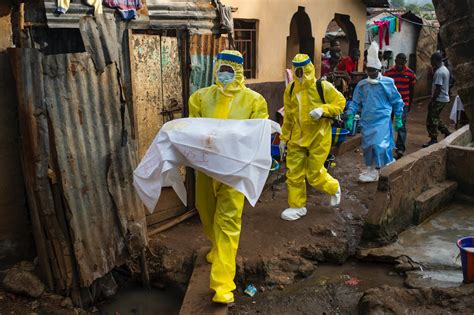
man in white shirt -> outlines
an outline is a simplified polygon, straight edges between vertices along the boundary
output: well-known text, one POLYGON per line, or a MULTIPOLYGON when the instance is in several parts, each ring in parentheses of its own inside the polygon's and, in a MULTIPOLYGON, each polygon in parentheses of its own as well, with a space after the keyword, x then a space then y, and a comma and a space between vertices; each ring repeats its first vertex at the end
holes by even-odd
POLYGON ((450 72, 444 64, 442 60, 442 55, 438 52, 431 55, 431 63, 433 67, 434 73, 432 87, 432 99, 428 106, 428 112, 426 124, 428 133, 431 140, 422 146, 427 147, 438 142, 437 140, 438 134, 438 130, 445 135, 445 137, 450 135, 448 128, 440 117, 440 115, 445 106, 449 103, 450 99, 449 94, 449 88, 450 72))

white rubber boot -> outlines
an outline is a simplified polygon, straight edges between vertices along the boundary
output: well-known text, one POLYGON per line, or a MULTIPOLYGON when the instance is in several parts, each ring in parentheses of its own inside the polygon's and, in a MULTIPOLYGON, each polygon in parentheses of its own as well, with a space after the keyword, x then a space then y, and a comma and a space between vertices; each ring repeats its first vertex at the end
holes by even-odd
POLYGON ((335 207, 339 206, 341 199, 341 189, 340 184, 338 188, 338 189, 335 195, 332 195, 330 199, 330 206, 335 207))
POLYGON ((368 171, 366 171, 360 174, 359 179, 360 182, 365 183, 377 182, 379 179, 379 170, 377 169, 373 166, 372 166, 368 168, 368 171))
POLYGON ((307 213, 307 209, 304 207, 300 208, 289 208, 285 210, 281 213, 281 219, 289 221, 293 221, 298 219, 306 215, 307 213))

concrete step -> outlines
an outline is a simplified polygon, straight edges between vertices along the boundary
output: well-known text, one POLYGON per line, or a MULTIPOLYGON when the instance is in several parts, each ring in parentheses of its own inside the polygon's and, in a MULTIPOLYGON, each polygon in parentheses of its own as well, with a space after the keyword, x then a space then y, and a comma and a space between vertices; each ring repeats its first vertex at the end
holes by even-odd
POLYGON ((205 257, 210 248, 202 248, 197 251, 193 272, 180 310, 180 315, 200 314, 221 315, 227 315, 227 306, 225 305, 217 304, 212 302, 212 298, 214 293, 209 287, 209 278, 211 266, 206 260, 205 257))
POLYGON ((443 181, 436 184, 429 189, 418 196, 415 200, 414 223, 418 225, 424 221, 429 217, 435 213, 443 206, 453 199, 456 190, 458 185, 457 182, 451 181, 443 181))

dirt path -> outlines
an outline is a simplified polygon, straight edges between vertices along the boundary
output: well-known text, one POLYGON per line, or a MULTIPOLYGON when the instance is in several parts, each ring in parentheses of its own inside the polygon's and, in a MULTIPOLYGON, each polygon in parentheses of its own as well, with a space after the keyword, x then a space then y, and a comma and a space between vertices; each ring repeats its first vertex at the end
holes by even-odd
MULTIPOLYGON (((376 190, 377 184, 361 184, 356 181, 362 167, 362 154, 358 148, 336 157, 336 166, 329 172, 341 182, 343 198, 339 208, 329 208, 329 197, 313 189, 308 189, 307 216, 294 222, 280 220, 280 214, 287 206, 287 192, 284 184, 276 191, 268 190, 262 195, 255 209, 247 205, 244 210, 242 231, 237 260, 237 271, 236 280, 239 292, 243 291, 244 286, 250 282, 267 290, 273 288, 283 288, 309 276, 318 269, 318 264, 343 264, 355 253, 360 241, 364 219, 367 213, 367 207, 376 190)), ((186 285, 192 272, 194 250, 210 245, 203 234, 198 217, 195 217, 154 237, 150 242, 149 266, 152 280, 160 286, 167 283, 186 285)), ((420 149, 422 144, 428 140, 425 126, 427 101, 415 105, 408 117, 408 133, 407 154, 420 149)), ((336 293, 356 301, 363 295, 359 288, 348 288, 343 283, 335 282, 329 286, 323 284, 322 295, 314 298, 316 302, 336 293)), ((240 305, 238 301, 236 310, 252 313, 252 304, 240 305)), ((450 108, 446 108, 443 114, 446 123, 450 108)), ((294 303, 306 303, 295 296, 294 303)), ((383 283, 373 282, 378 285, 383 283)))

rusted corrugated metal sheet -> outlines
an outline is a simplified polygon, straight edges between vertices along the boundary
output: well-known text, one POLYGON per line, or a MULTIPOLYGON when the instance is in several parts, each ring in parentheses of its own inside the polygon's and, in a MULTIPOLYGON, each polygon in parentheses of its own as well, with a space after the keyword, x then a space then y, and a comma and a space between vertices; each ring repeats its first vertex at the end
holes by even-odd
POLYGON ((217 33, 219 24, 216 8, 209 1, 197 0, 198 1, 148 0, 148 8, 151 27, 158 29, 190 29, 196 32, 213 32, 217 33))
MULTIPOLYGON (((78 1, 72 0, 66 14, 58 15, 54 14, 57 6, 57 0, 44 0, 44 7, 46 14, 47 25, 51 28, 79 28, 79 20, 85 16, 92 16, 94 12, 93 7, 84 4, 86 1, 78 1)), ((139 11, 139 15, 138 19, 134 20, 129 23, 129 27, 134 28, 145 29, 149 27, 149 19, 147 15, 146 5, 144 5, 145 8, 139 11)), ((114 14, 116 10, 103 6, 103 12, 105 13, 114 14)))
POLYGON ((193 34, 190 38, 190 51, 191 65, 190 86, 191 94, 200 88, 210 86, 213 82, 213 70, 216 56, 218 52, 227 48, 228 46, 228 41, 227 37, 213 35, 211 34, 193 34))
POLYGON ((125 133, 131 129, 127 113, 120 101, 120 89, 116 65, 108 65, 102 73, 98 74, 88 54, 48 55, 43 60, 45 99, 49 118, 51 122, 50 136, 56 149, 59 177, 64 195, 74 251, 79 269, 80 286, 88 286, 96 279, 104 275, 116 266, 124 263, 131 253, 127 240, 131 237, 132 225, 140 225, 145 229, 144 210, 132 187, 132 173, 137 163, 135 149, 125 133))
POLYGON ((114 16, 111 14, 103 14, 96 17, 82 17, 80 20, 80 30, 86 51, 90 53, 96 68, 100 72, 104 71, 106 66, 114 62, 119 62, 119 47, 121 47, 121 35, 125 29, 125 25, 122 23, 116 23, 114 16))
POLYGON ((132 187, 132 172, 137 163, 136 147, 128 135, 131 128, 128 117, 128 110, 121 99, 118 68, 116 63, 106 66, 103 72, 98 72, 89 53, 44 56, 35 49, 11 49, 11 55, 16 79, 19 98, 19 113, 22 136, 22 160, 40 264, 48 284, 56 292, 65 293, 89 286, 97 279, 107 274, 114 267, 124 263, 130 255, 137 254, 146 244, 146 226, 144 209, 132 187))
POLYGON ((60 220, 64 216, 57 213, 55 206, 52 189, 48 176, 48 162, 50 154, 49 137, 49 131, 44 101, 44 87, 42 77, 42 56, 36 49, 10 49, 9 53, 11 58, 17 87, 18 105, 21 139, 21 156, 29 207, 30 208, 35 242, 43 277, 49 287, 57 292, 63 292, 73 286, 73 261, 68 234, 64 232, 64 221, 60 220))

